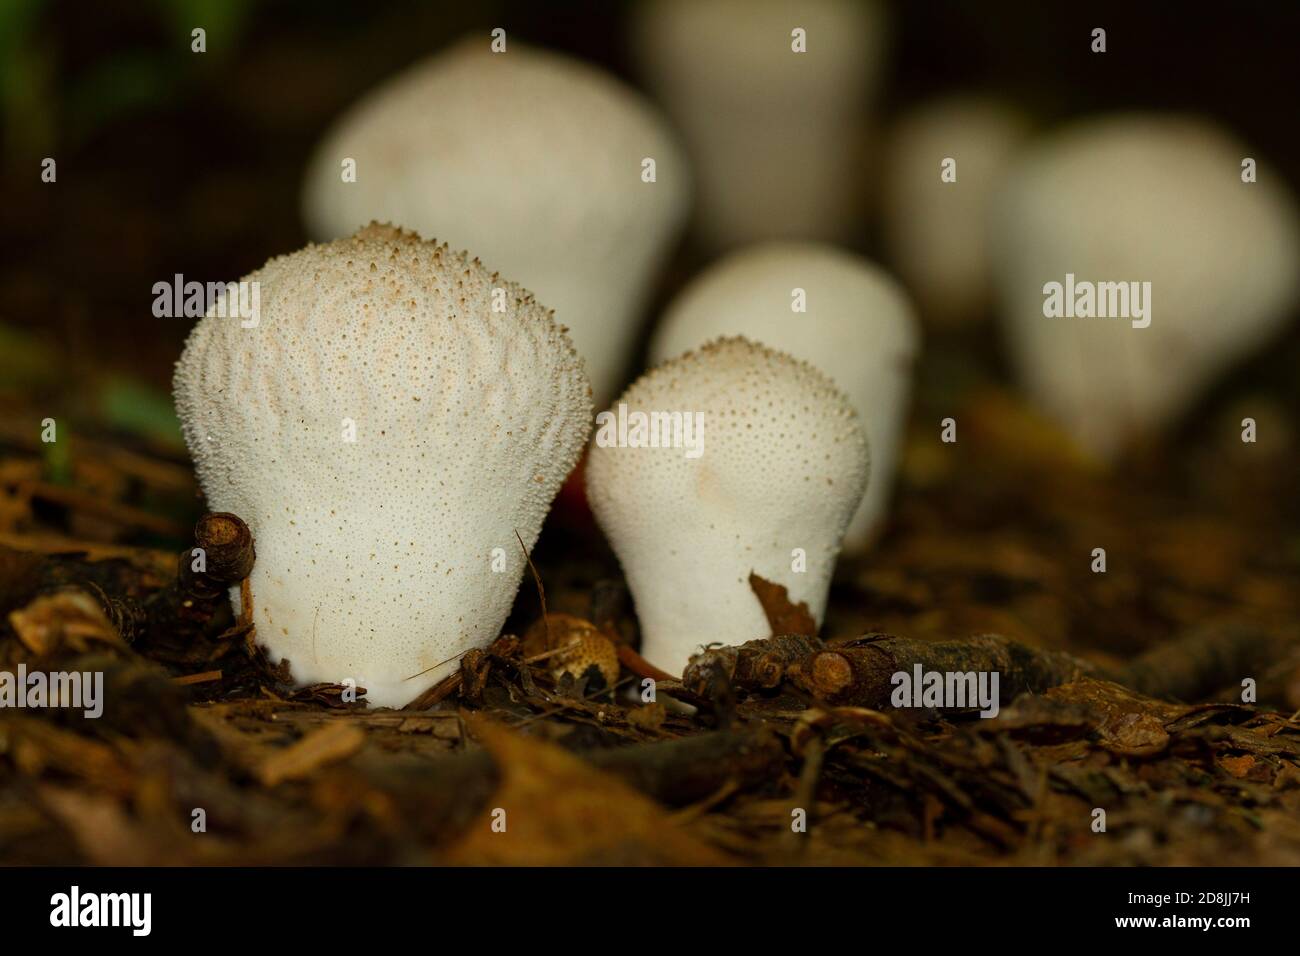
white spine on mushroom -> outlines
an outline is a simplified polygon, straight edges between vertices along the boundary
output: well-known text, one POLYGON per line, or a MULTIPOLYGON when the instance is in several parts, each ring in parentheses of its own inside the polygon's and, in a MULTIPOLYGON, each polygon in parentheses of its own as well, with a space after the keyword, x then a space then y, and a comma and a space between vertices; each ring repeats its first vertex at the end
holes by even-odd
POLYGON ((689 173, 681 151, 662 119, 639 94, 592 66, 510 40, 507 52, 493 54, 485 37, 470 39, 414 66, 367 95, 338 121, 314 154, 306 176, 303 204, 307 227, 318 240, 344 236, 373 219, 389 221, 476 252, 489 267, 508 275, 535 293, 568 328, 602 403, 618 388, 632 349, 649 288, 686 216, 690 192, 689 173), (343 182, 339 165, 346 159, 356 160, 356 182, 343 182))
POLYGON ((651 341, 650 361, 661 362, 720 335, 741 335, 809 362, 832 379, 855 407, 871 444, 873 478, 846 534, 845 549, 852 552, 865 549, 885 518, 902 443, 910 393, 913 360, 919 348, 919 331, 911 303, 897 282, 877 266, 860 257, 828 245, 798 242, 775 242, 750 247, 730 255, 692 281, 669 305, 651 341), (806 311, 794 311, 796 289, 806 311))
POLYGON ((654 0, 640 6, 631 37, 650 86, 660 94, 670 115, 682 131, 697 173, 700 229, 706 241, 717 247, 770 238, 839 238, 857 226, 856 198, 862 193, 864 143, 868 141, 870 115, 880 77, 885 33, 882 7, 867 0, 809 0, 796 4, 781 0, 654 0))
POLYGON ((1261 164, 1258 183, 1243 183, 1240 164, 1254 151, 1203 120, 1162 116, 1123 115, 1081 122, 1040 143, 1010 170, 994 214, 994 275, 1012 358, 1029 393, 1087 449, 1105 461, 1138 435, 1161 427, 1190 406, 1218 374, 1268 340, 1286 320, 1300 290, 1300 238, 1294 201, 1274 172, 1261 164), (1045 283, 1064 283, 1068 273, 1080 282, 1150 282, 1149 326, 1137 327, 1124 318, 1045 317, 1045 283))
POLYGON ((946 325, 962 324, 985 315, 990 302, 988 215, 994 191, 1012 155, 1028 133, 1029 121, 1012 107, 990 99, 959 96, 928 103, 905 116, 891 131, 883 167, 881 199, 885 237, 893 263, 917 299, 924 317, 946 325))
POLYGON ((848 401, 825 376, 804 362, 738 337, 718 340, 656 368, 637 380, 618 401, 631 412, 700 412, 704 415, 703 454, 693 458, 676 447, 620 447, 595 440, 586 466, 587 494, 597 519, 621 561, 636 607, 646 659, 666 670, 679 674, 692 653, 708 643, 736 644, 771 633, 749 582, 750 572, 787 587, 791 600, 806 603, 820 625, 842 537, 868 483, 867 439, 848 401))
POLYGON ((176 369, 176 406, 210 508, 236 513, 247 521, 255 537, 256 561, 250 581, 257 637, 277 659, 287 658, 298 683, 356 681, 374 705, 401 706, 453 670, 463 652, 494 640, 509 610, 525 567, 516 532, 531 549, 550 503, 584 445, 591 414, 589 387, 568 337, 530 293, 488 272, 478 261, 386 226, 371 225, 349 238, 273 259, 245 280, 260 283, 261 317, 254 329, 211 313, 195 326, 176 369), (493 312, 493 289, 506 289, 506 312, 493 312), (507 570, 494 574, 491 553, 503 548, 507 570))

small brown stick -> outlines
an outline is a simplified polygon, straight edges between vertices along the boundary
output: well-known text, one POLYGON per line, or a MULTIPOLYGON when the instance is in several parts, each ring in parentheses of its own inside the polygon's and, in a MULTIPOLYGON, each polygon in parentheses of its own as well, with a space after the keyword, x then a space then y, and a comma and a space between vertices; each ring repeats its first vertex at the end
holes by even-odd
POLYGON ((177 576, 169 586, 156 593, 146 604, 149 626, 147 641, 160 647, 183 648, 209 623, 232 585, 245 583, 256 559, 252 533, 241 519, 230 513, 209 513, 200 519, 194 530, 195 549, 202 549, 202 569, 194 568, 197 557, 192 549, 181 552, 177 561, 177 576))
POLYGON ((550 635, 545 592, 541 577, 534 564, 522 537, 516 528, 515 532, 523 553, 525 561, 532 575, 538 595, 539 600, 546 647, 550 648, 552 644, 550 635))
POLYGON ((404 711, 423 711, 431 708, 458 690, 462 684, 462 675, 459 669, 423 692, 400 709, 404 711))
POLYGON ((638 677, 654 679, 656 681, 676 681, 675 677, 656 667, 627 645, 616 642, 615 647, 620 663, 638 677))
POLYGON ((878 708, 888 704, 894 688, 893 677, 898 672, 913 673, 918 665, 923 671, 947 673, 998 672, 1001 704, 1024 692, 1038 693, 1085 676, 1113 681, 1144 695, 1155 698, 1192 701, 1263 671, 1300 644, 1294 636, 1281 635, 1238 623, 1199 628, 1185 636, 1156 647, 1120 669, 1106 669, 1062 652, 1029 647, 997 635, 981 635, 962 641, 928 642, 875 634, 842 645, 825 647, 788 666, 787 677, 798 687, 824 702, 878 708))
MULTIPOLYGON (((511 659, 515 656, 519 646, 518 637, 503 633, 484 650, 473 649, 463 654, 456 670, 440 681, 424 691, 400 709, 404 711, 418 711, 427 710, 467 685, 467 677, 473 682, 481 669, 484 677, 491 657, 511 659)), ((453 657, 437 663, 407 679, 412 679, 457 660, 453 657)))
POLYGON ((964 641, 926 642, 875 633, 845 645, 825 648, 791 665, 788 672, 794 684, 820 700, 833 704, 878 708, 888 706, 895 686, 893 676, 900 671, 911 675, 918 665, 926 672, 998 672, 1000 702, 1008 703, 1021 692, 1040 692, 1083 676, 1100 676, 1097 667, 1061 652, 1030 648, 997 635, 980 635, 964 641))
POLYGON ((817 637, 794 634, 786 634, 752 641, 736 646, 711 648, 691 659, 682 678, 683 686, 697 693, 706 694, 711 682, 717 679, 717 668, 721 667, 721 674, 737 688, 747 690, 762 690, 775 688, 781 684, 789 667, 824 649, 826 645, 817 637))
POLYGON ((255 560, 255 548, 251 531, 243 520, 234 514, 218 512, 204 515, 195 526, 194 537, 197 546, 205 550, 207 575, 225 586, 240 581, 251 573, 255 560))
POLYGON ((179 685, 190 685, 221 680, 223 672, 220 670, 210 670, 208 671, 171 678, 173 683, 179 685))

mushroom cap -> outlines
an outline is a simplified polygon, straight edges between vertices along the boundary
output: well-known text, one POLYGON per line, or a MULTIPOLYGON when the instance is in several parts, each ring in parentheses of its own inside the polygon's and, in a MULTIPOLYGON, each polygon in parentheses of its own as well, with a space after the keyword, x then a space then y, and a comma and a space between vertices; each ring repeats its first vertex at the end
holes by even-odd
POLYGON ((628 411, 703 413, 703 453, 693 459, 677 447, 618 447, 603 443, 598 429, 586 467, 587 490, 594 514, 621 561, 636 607, 642 634, 642 655, 659 667, 678 674, 701 644, 736 644, 771 633, 749 581, 750 572, 787 587, 792 602, 804 601, 820 623, 840 542, 868 482, 868 441, 846 397, 819 370, 788 355, 738 337, 719 339, 651 370, 631 385, 618 402, 628 411), (795 570, 797 548, 806 555, 806 571, 795 570))
POLYGON ((607 398, 619 384, 649 287, 689 209, 689 171, 671 132, 650 104, 630 88, 593 66, 511 40, 505 53, 491 53, 485 39, 468 38, 383 83, 343 115, 317 149, 307 171, 303 197, 304 218, 313 237, 325 239, 346 235, 372 219, 387 220, 475 251, 492 268, 514 277, 555 310, 586 361, 596 393, 607 398), (356 182, 342 182, 341 163, 346 157, 356 161, 356 182), (642 182, 642 161, 655 159, 656 182, 642 182))
POLYGON ((992 198, 1011 157, 1030 131, 1027 116, 1008 104, 985 97, 959 95, 931 101, 908 113, 893 127, 885 152, 881 195, 884 233, 892 261, 918 301, 924 319, 949 326, 984 316, 991 297, 988 224, 992 198), (941 164, 947 157, 956 160, 956 180, 948 183, 941 179, 941 164))
POLYGON ((634 11, 631 40, 642 71, 685 139, 698 181, 698 228, 704 241, 717 248, 771 238, 838 238, 857 227, 870 111, 881 78, 886 31, 883 6, 864 0, 807 0, 796 5, 783 0, 651 0, 634 11), (806 52, 792 51, 792 29, 806 30, 806 52))
POLYGON ((1105 460, 1138 435, 1161 427, 1185 410, 1222 371, 1267 340, 1287 318, 1300 290, 1300 238, 1294 198, 1263 163, 1254 184, 1241 181, 1241 163, 1255 151, 1205 120, 1182 116, 1121 114, 1074 123, 1029 149, 1009 173, 994 214, 994 273, 1012 359, 1030 394, 1088 450, 1105 460), (1125 318, 1044 317, 1045 283, 1064 283, 1068 272, 1079 282, 1151 282, 1151 322, 1137 329, 1125 318))
POLYGON ((652 338, 649 360, 656 364, 719 336, 740 335, 806 361, 824 373, 846 394, 870 440, 873 478, 846 534, 845 550, 857 551, 866 547, 886 515, 906 422, 913 363, 920 346, 919 328, 909 298, 898 283, 880 267, 859 256, 830 245, 808 242, 775 242, 749 246, 724 258, 695 278, 669 304, 652 338), (806 313, 792 310, 792 293, 797 287, 806 293, 806 313))
POLYGON ((517 534, 531 547, 557 490, 580 454, 591 419, 590 389, 568 336, 531 294, 462 254, 395 228, 373 224, 351 237, 272 259, 243 281, 259 284, 261 315, 255 328, 212 311, 194 327, 175 371, 175 404, 210 508, 239 514, 254 533, 257 556, 250 584, 258 639, 303 682, 355 680, 374 704, 400 706, 455 668, 458 656, 497 637, 525 569, 517 534))

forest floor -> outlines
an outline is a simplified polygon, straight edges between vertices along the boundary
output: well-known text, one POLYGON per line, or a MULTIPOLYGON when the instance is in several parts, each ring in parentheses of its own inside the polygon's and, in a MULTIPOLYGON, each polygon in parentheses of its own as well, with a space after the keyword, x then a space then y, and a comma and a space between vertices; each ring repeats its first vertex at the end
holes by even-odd
POLYGON ((866 558, 840 563, 822 640, 794 636, 809 629, 779 591, 754 584, 777 636, 734 652, 711 652, 679 681, 659 678, 652 702, 643 690, 652 671, 635 655, 635 618, 615 560, 572 497, 554 513, 534 558, 547 603, 546 627, 536 583, 527 576, 503 638, 464 659, 459 674, 404 711, 369 710, 332 685, 293 689, 268 662, 214 583, 181 575, 200 503, 184 456, 87 420, 57 455, 40 442, 39 410, 10 394, 0 437, 0 670, 104 672, 104 714, 94 721, 66 709, 0 709, 0 859, 7 863, 185 864, 450 863, 1079 864, 1300 864, 1300 642, 1296 641, 1300 538, 1285 506, 1295 459, 1291 441, 1242 445, 1226 411, 1211 427, 1224 437, 1184 449, 1179 463, 1130 461, 1118 477, 1089 468, 1004 391, 984 383, 954 396, 923 390, 916 419, 952 414, 960 440, 941 444, 938 426, 913 425, 889 531, 866 558), (958 670, 1001 667, 1003 705, 992 719, 968 709, 896 709, 859 669, 911 670, 915 663, 958 670), (596 634, 621 660, 612 691, 596 669, 566 676, 556 664, 574 628, 596 634), (1096 547, 1106 548, 1106 572, 1093 571, 1096 547))

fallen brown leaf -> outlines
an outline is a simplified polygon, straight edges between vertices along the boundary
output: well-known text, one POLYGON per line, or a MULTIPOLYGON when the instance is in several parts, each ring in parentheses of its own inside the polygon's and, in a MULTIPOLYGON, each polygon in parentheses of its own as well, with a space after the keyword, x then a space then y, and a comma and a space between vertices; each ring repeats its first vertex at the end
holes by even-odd
POLYGON ((806 602, 795 604, 791 602, 785 586, 768 581, 752 571, 748 580, 765 614, 773 635, 791 635, 816 636, 818 628, 806 602))
POLYGON ((450 847, 445 857, 451 863, 542 866, 582 864, 723 865, 732 861, 726 855, 682 831, 661 807, 615 778, 597 770, 557 746, 509 730, 488 720, 474 719, 470 724, 474 734, 493 758, 501 774, 500 785, 482 812, 473 820, 460 840, 450 847))

